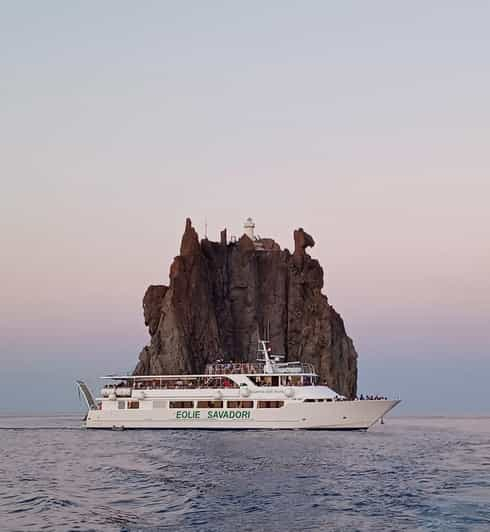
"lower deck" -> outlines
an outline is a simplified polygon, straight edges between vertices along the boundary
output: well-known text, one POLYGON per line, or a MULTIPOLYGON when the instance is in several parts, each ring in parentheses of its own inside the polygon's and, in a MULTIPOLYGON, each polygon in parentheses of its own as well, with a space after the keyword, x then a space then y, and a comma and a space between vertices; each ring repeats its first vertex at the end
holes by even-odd
POLYGON ((249 400, 229 401, 197 401, 164 401, 158 406, 150 408, 123 408, 89 410, 86 423, 87 428, 113 428, 117 429, 136 428, 146 429, 157 428, 180 429, 184 428, 207 429, 367 429, 393 408, 399 401, 382 400, 306 402, 293 400, 273 401, 249 400), (224 403, 216 408, 215 402, 224 403))

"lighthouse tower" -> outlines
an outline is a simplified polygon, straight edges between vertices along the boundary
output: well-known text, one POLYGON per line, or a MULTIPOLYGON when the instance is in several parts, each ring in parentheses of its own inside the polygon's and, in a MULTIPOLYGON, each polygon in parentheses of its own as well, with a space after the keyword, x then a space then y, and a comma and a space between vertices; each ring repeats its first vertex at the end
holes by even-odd
POLYGON ((251 217, 247 218, 244 224, 244 234, 248 236, 253 242, 255 241, 255 237, 254 232, 255 224, 252 219, 251 217))

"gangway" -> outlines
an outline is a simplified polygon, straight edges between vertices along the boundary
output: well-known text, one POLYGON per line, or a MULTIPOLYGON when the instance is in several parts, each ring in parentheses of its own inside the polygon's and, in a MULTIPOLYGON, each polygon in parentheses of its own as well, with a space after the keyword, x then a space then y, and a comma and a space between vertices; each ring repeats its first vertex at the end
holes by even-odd
POLYGON ((87 385, 83 381, 79 380, 76 381, 79 390, 83 396, 89 410, 99 410, 99 406, 96 401, 87 385))

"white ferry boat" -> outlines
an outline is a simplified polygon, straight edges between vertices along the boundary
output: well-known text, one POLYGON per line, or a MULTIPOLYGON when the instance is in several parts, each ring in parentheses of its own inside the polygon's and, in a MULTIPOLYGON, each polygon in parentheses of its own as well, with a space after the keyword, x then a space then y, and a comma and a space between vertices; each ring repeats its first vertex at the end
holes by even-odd
POLYGON ((102 377, 107 383, 102 389, 100 398, 95 398, 83 381, 77 381, 78 387, 86 402, 88 410, 85 422, 87 428, 118 429, 291 429, 367 430, 398 404, 399 400, 378 399, 348 400, 324 385, 318 384, 318 378, 312 365, 298 362, 282 363, 282 357, 270 354, 266 341, 259 341, 259 352, 261 356, 257 363, 215 363, 207 366, 205 374, 196 375, 110 376, 102 377))

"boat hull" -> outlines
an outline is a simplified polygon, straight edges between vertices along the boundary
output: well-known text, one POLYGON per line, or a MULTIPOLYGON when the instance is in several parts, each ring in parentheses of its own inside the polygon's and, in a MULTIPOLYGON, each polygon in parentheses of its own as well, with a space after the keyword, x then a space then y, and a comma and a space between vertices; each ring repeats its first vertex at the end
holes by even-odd
POLYGON ((287 401, 282 408, 262 409, 258 408, 238 410, 220 409, 169 409, 111 410, 89 410, 85 425, 89 429, 206 429, 214 430, 265 429, 277 430, 286 429, 334 430, 366 430, 396 406, 400 402, 396 400, 357 400, 355 401, 336 401, 321 403, 307 403, 299 401, 287 401))

